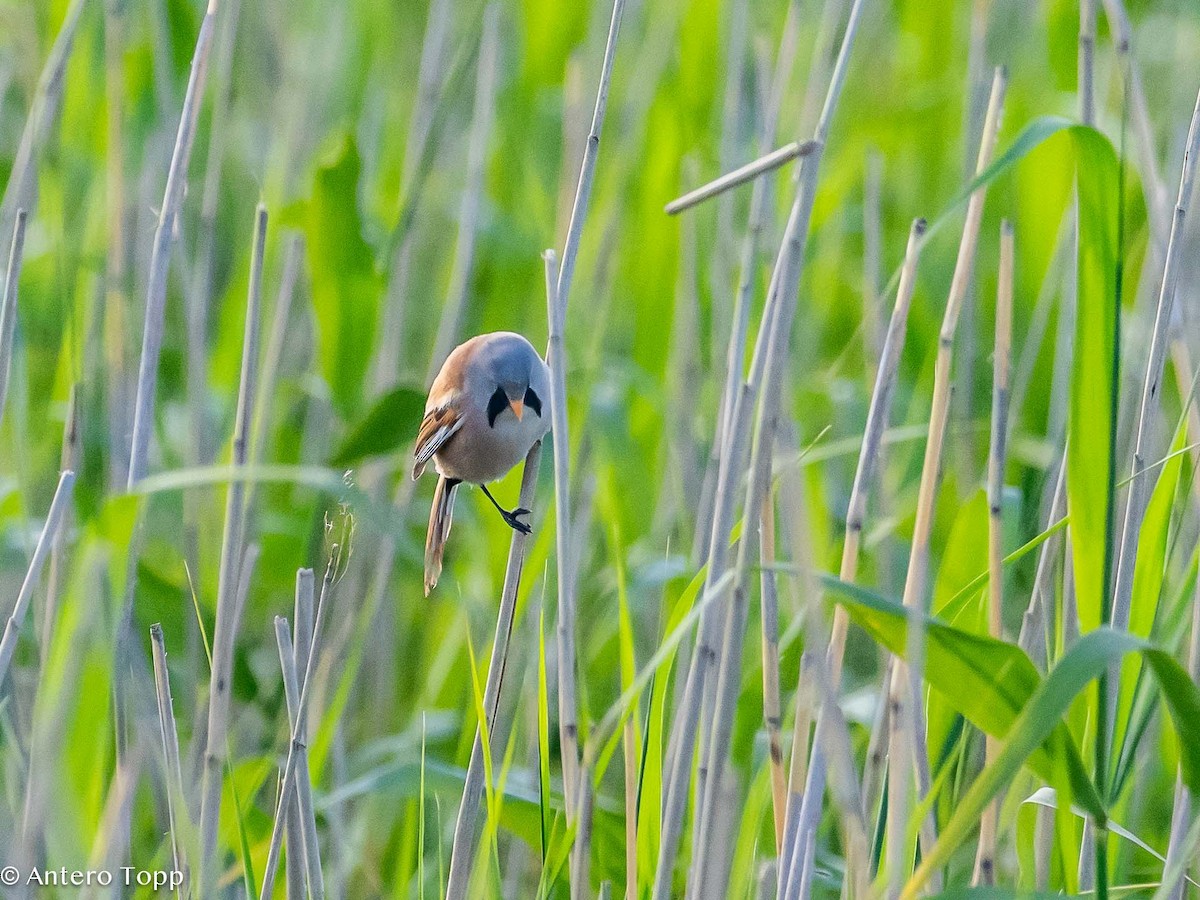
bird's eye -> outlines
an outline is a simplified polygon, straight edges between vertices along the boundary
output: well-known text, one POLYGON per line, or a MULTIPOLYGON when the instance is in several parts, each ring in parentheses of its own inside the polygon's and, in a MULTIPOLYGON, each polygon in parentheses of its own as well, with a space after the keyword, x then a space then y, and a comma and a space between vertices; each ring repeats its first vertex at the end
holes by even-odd
POLYGON ((542 414, 542 403, 537 393, 531 387, 526 390, 523 400, 524 405, 530 409, 540 418, 542 414))
POLYGON ((495 421, 497 417, 503 410, 509 406, 509 401, 503 389, 498 387, 490 398, 487 409, 487 414, 489 427, 494 427, 495 421))

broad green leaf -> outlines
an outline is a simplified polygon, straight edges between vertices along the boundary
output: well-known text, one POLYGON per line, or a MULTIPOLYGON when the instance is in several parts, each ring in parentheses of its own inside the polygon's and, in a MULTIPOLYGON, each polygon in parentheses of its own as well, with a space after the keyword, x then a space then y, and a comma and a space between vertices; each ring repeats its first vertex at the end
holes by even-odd
POLYGON ((353 465, 366 457, 390 453, 415 438, 423 416, 425 400, 424 393, 412 387, 402 385, 392 389, 377 399, 368 411, 349 431, 330 459, 329 465, 340 468, 353 465))
MULTIPOLYGON (((925 677, 930 686, 939 691, 956 710, 983 731, 996 737, 1006 737, 1043 681, 1024 651, 1012 644, 986 636, 969 634, 928 616, 926 623, 925 677)), ((906 642, 908 613, 903 606, 887 601, 865 589, 825 575, 821 578, 846 608, 853 620, 890 651, 903 657, 907 650, 906 642)), ((1029 765, 1041 778, 1052 781, 1055 756, 1066 758, 1074 797, 1091 813, 1103 816, 1103 808, 1065 724, 1057 720, 1027 756, 1029 765)))
POLYGON ((1067 460, 1068 510, 1072 524, 1073 572, 1081 631, 1088 632, 1105 621, 1108 602, 1106 580, 1109 575, 1115 464, 1112 444, 1115 406, 1118 299, 1118 211, 1119 171, 1116 153, 1107 138, 1091 128, 1073 127, 1070 132, 1076 157, 1078 205, 1078 279, 1075 340, 1069 399, 1067 460))
MULTIPOLYGON (((906 900, 916 897, 932 872, 946 864, 953 852, 973 832, 986 805, 1017 773, 1061 727, 1061 721, 1074 699, 1094 680, 1129 652, 1140 652, 1157 680, 1177 731, 1185 737, 1181 744, 1181 771, 1184 782, 1193 792, 1200 788, 1200 743, 1187 739, 1200 717, 1200 692, 1171 655, 1140 638, 1104 627, 1090 632, 1074 644, 1029 699, 1004 740, 997 757, 987 765, 959 803, 950 821, 943 828, 934 847, 926 854, 901 895, 906 900)), ((1105 811, 1087 810, 1100 825, 1108 821, 1105 811)))
POLYGON ((316 314, 318 355, 321 370, 330 388, 334 407, 344 416, 350 416, 357 407, 374 342, 381 282, 375 268, 375 255, 364 237, 364 226, 358 202, 361 162, 355 142, 347 136, 315 174, 311 196, 302 213, 310 266, 313 306, 316 314))

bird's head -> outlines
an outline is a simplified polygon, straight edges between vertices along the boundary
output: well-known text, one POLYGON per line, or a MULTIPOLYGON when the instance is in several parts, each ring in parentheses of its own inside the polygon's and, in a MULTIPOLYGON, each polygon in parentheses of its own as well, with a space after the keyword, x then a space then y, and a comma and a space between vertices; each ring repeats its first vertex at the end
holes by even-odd
POLYGON ((494 426, 497 417, 508 408, 520 422, 530 411, 540 418, 547 389, 544 364, 526 340, 516 335, 502 334, 496 341, 485 358, 485 368, 488 380, 489 398, 487 411, 489 424, 494 426))

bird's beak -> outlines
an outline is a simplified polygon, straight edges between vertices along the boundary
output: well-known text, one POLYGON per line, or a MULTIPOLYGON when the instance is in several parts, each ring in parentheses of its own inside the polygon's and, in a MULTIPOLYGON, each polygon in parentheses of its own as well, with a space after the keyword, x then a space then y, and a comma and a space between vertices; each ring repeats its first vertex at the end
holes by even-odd
POLYGON ((523 400, 519 399, 514 400, 510 400, 509 404, 519 422, 522 419, 524 406, 523 400))

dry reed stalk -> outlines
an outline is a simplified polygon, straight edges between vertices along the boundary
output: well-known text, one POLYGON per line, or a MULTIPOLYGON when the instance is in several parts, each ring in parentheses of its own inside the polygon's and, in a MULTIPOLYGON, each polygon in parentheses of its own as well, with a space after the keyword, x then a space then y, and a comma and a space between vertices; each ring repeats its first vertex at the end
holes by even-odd
MULTIPOLYGON (((288 818, 286 824, 286 837, 288 852, 286 859, 286 881, 290 897, 295 893, 293 885, 298 888, 300 897, 305 896, 305 887, 308 875, 309 846, 318 847, 314 820, 311 835, 308 830, 308 823, 303 820, 297 802, 288 805, 288 818), (296 854, 295 849, 298 842, 303 846, 304 852, 296 854)), ((312 641, 314 606, 314 578, 312 569, 302 568, 297 571, 296 581, 293 626, 293 658, 296 672, 306 665, 312 641)))
MULTIPOLYGON (((1002 507, 1008 424, 1012 333, 1014 248, 1012 224, 1006 220, 1001 223, 1000 256, 995 325, 994 372, 991 435, 987 482, 988 508, 988 589, 989 635, 995 638, 1002 638, 1003 584, 1002 507)), ((973 884, 987 886, 995 885, 995 862, 1000 798, 996 797, 989 804, 982 819, 973 884)), ((996 738, 986 736, 985 763, 994 760, 999 748, 996 738)))
MULTIPOLYGON (((804 255, 820 167, 832 120, 847 73, 850 53, 862 13, 863 0, 855 0, 847 21, 841 45, 830 79, 827 95, 814 134, 815 148, 802 164, 799 183, 776 263, 777 280, 776 311, 772 314, 763 359, 762 386, 743 516, 743 521, 754 522, 769 492, 777 422, 780 414, 783 377, 804 262, 804 255)), ((752 562, 759 556, 759 537, 753 526, 742 536, 738 554, 734 591, 729 606, 713 705, 712 727, 707 746, 707 776, 698 826, 701 832, 689 882, 697 885, 704 876, 705 861, 709 856, 712 827, 718 806, 719 787, 729 753, 729 742, 739 683, 748 595, 748 580, 752 562)))
POLYGON ((458 341, 462 318, 467 305, 475 259, 479 215, 490 138, 494 121, 499 59, 499 4, 492 2, 485 8, 480 41, 474 105, 467 145, 467 171, 458 216, 458 232, 447 296, 438 325, 426 381, 431 382, 458 341))
POLYGON ((65 69, 70 58, 82 13, 87 4, 84 0, 71 0, 56 38, 41 72, 34 92, 29 115, 25 122, 0 203, 0 234, 7 234, 15 222, 17 209, 31 209, 36 199, 36 160, 61 107, 65 81, 65 69))
MULTIPOLYGON (((484 791, 484 773, 481 729, 477 726, 455 825, 446 891, 446 900, 465 900, 468 892, 477 831, 476 817, 484 791)), ((511 638, 517 596, 528 540, 528 535, 514 531, 511 540, 492 651, 484 691, 483 703, 489 735, 493 734, 511 638)), ((539 440, 529 452, 524 463, 519 501, 519 507, 533 510, 542 445, 539 440)))
MULTIPOLYGON (((205 755, 203 760, 200 811, 200 892, 203 897, 213 884, 217 835, 229 720, 233 655, 239 623, 237 588, 239 581, 239 561, 244 538, 245 482, 235 478, 230 483, 227 492, 212 651, 205 755)), ((231 464, 236 469, 246 465, 258 367, 263 258, 265 250, 267 219, 266 209, 260 203, 256 212, 244 331, 238 399, 234 427, 231 464)))
POLYGON ((550 415, 552 424, 555 501, 557 588, 558 603, 556 633, 558 659, 558 703, 561 763, 564 789, 564 806, 569 820, 573 819, 575 808, 575 788, 578 782, 579 751, 576 715, 576 609, 570 560, 571 529, 569 485, 569 441, 566 410, 566 358, 562 334, 565 313, 557 293, 557 259, 553 250, 546 250, 543 255, 544 263, 549 337, 546 360, 550 370, 550 415))
MULTIPOLYGON (((297 721, 291 729, 287 755, 281 778, 274 819, 260 893, 261 900, 271 900, 282 846, 287 806, 295 791, 298 759, 306 748, 300 736, 306 732, 311 703, 310 691, 315 680, 314 676, 322 650, 322 640, 334 583, 342 572, 344 547, 334 542, 331 546, 313 619, 311 641, 307 658, 304 662, 304 677, 300 685, 297 721)), ((304 576, 298 573, 298 581, 304 576)))
MULTIPOLYGON (((909 813, 908 786, 911 764, 916 771, 920 800, 929 789, 929 766, 925 743, 916 737, 923 731, 921 704, 924 656, 924 620, 932 523, 947 424, 951 389, 953 342, 960 312, 970 282, 986 190, 979 187, 969 199, 962 237, 939 337, 928 437, 924 457, 912 543, 903 597, 908 616, 906 661, 897 660, 888 694, 892 727, 889 743, 889 788, 888 897, 898 895, 912 859, 905 837, 909 813)), ((1006 83, 1005 71, 995 70, 975 172, 982 172, 991 161, 999 127, 1006 83)), ((927 816, 921 827, 923 843, 932 847, 932 818, 927 816)))
POLYGON ((0 424, 3 420, 15 335, 19 281, 27 220, 27 212, 20 208, 16 213, 6 271, 3 293, 0 297, 0 424))
MULTIPOLYGON (((740 249, 739 270, 725 363, 725 380, 719 405, 720 427, 712 442, 704 480, 704 487, 697 513, 697 522, 711 522, 721 458, 729 444, 734 407, 742 378, 751 304, 757 280, 761 237, 768 220, 768 185, 766 179, 757 179, 753 186, 746 228, 740 249)), ((775 143, 782 98, 792 71, 799 31, 797 3, 789 2, 770 87, 764 100, 758 143, 762 149, 775 143)), ((706 563, 710 535, 702 527, 696 529, 694 555, 699 566, 706 563)))
POLYGON ((6 622, 0 642, 0 685, 7 675, 22 627, 43 569, 71 501, 75 480, 75 472, 69 470, 61 472, 57 487, 11 614, 6 622))
POLYGON ((1091 126, 1095 124, 1094 69, 1094 61, 1097 25, 1096 0, 1080 0, 1080 20, 1078 38, 1078 96, 1079 114, 1082 124, 1091 126))
MULTIPOLYGON (((209 316, 216 248, 216 223, 225 153, 232 83, 231 74, 237 22, 241 0, 229 0, 220 10, 217 35, 214 40, 215 60, 208 144, 197 233, 197 252, 191 278, 186 321, 187 394, 191 431, 190 462, 197 466, 209 464, 215 451, 206 414, 208 339, 209 316)), ((198 528, 199 511, 194 501, 189 506, 189 527, 194 533, 198 528)))
POLYGON ((148 282, 143 338, 135 403, 127 486, 131 489, 146 473, 150 439, 152 434, 158 366, 163 338, 168 272, 176 220, 186 191, 187 173, 208 66, 219 0, 208 0, 206 11, 200 25, 192 61, 175 143, 173 149, 153 244, 148 282))
POLYGON ((626 0, 614 0, 605 47, 592 119, 586 143, 563 251, 557 287, 557 292, 564 316, 569 303, 583 228, 588 215, 602 130, 606 113, 608 96, 621 20, 626 0))
POLYGON ((816 142, 809 140, 792 142, 752 161, 701 186, 666 204, 664 211, 669 215, 676 215, 707 200, 720 195, 772 171, 793 160, 809 155, 816 148, 816 142))
MULTIPOLYGON (((289 856, 298 855, 305 863, 309 896, 316 900, 321 900, 325 895, 316 829, 307 750, 307 731, 300 719, 300 688, 297 664, 298 653, 292 642, 286 618, 277 616, 274 621, 283 678, 290 731, 297 736, 298 744, 294 795, 281 797, 280 804, 288 811, 289 856), (298 829, 292 830, 292 824, 298 824, 298 829)), ((307 589, 311 598, 312 581, 310 577, 307 581, 307 589)), ((293 896, 292 887, 293 874, 289 879, 289 896, 293 896)), ((298 578, 297 591, 302 589, 302 580, 298 578)), ((294 896, 304 897, 303 890, 294 896)))
POLYGON ((158 715, 163 753, 169 830, 175 871, 182 873, 184 885, 188 883, 188 862, 178 834, 178 822, 189 820, 183 784, 179 745, 171 693, 162 624, 153 624, 150 629, 158 715))
MULTIPOLYGON (((876 481, 884 432, 888 425, 899 365, 904 344, 926 224, 923 219, 916 219, 911 226, 895 302, 884 341, 863 433, 863 439, 847 508, 846 527, 839 577, 846 582, 856 581, 869 492, 876 481)), ((798 816, 792 841, 781 853, 783 865, 781 883, 788 884, 792 860, 798 848, 806 848, 815 831, 823 798, 826 765, 825 750, 826 741, 821 733, 828 715, 833 712, 829 703, 822 702, 817 721, 817 737, 812 746, 811 757, 802 777, 790 785, 787 799, 790 816, 798 816)), ((832 695, 835 699, 840 686, 849 618, 844 606, 837 605, 825 657, 832 695)), ((808 751, 808 726, 802 733, 797 731, 792 753, 803 758, 808 751)))
MULTIPOLYGON (((44 662, 48 655, 55 621, 57 617, 59 601, 66 575, 65 549, 67 536, 70 530, 73 518, 69 507, 63 521, 52 542, 47 579, 46 598, 39 631, 40 658, 44 662)), ((81 463, 79 416, 79 383, 74 383, 71 388, 68 401, 60 457, 60 471, 76 471, 81 463)))
POLYGON ((584 900, 591 897, 590 872, 591 840, 594 822, 594 787, 592 781, 592 770, 589 762, 585 760, 580 768, 578 784, 576 788, 578 807, 576 820, 578 824, 576 835, 571 853, 571 900, 584 900))
MULTIPOLYGON (((1171 225, 1135 434, 1132 470, 1117 562, 1112 617, 1114 628, 1127 629, 1129 622, 1135 561, 1139 533, 1149 500, 1154 479, 1146 463, 1161 405, 1161 384, 1164 371, 1169 332, 1180 273, 1185 224, 1195 181, 1197 157, 1200 153, 1200 94, 1198 94, 1187 138, 1178 194, 1171 225)), ((1115 678, 1112 696, 1115 702, 1115 678)))
POLYGON ((775 827, 775 847, 777 855, 781 853, 786 812, 787 793, 787 780, 784 771, 782 736, 782 716, 780 696, 780 664, 778 594, 774 565, 776 558, 775 513, 773 500, 769 495, 761 508, 760 525, 762 535, 760 555, 761 569, 760 575, 763 684, 763 714, 768 743, 768 761, 771 782, 773 819, 775 827))
MULTIPOLYGON (((848 898, 866 898, 870 863, 866 824, 863 812, 864 802, 854 765, 849 731, 836 698, 836 691, 826 657, 819 652, 810 653, 803 676, 821 704, 822 719, 814 741, 821 742, 820 760, 829 760, 832 778, 831 793, 834 808, 839 811, 844 834, 848 898)), ((793 816, 791 843, 785 846, 791 853, 780 857, 780 897, 784 900, 807 900, 811 889, 815 851, 814 832, 809 832, 804 843, 797 842, 795 832, 798 824, 793 816)), ((786 530, 790 535, 792 558, 797 561, 806 558, 806 541, 802 518, 803 500, 799 469, 789 466, 780 477, 780 505, 786 530)), ((802 610, 806 634, 816 647, 827 646, 830 640, 826 630, 821 594, 809 573, 811 568, 793 569, 797 595, 808 599, 802 610)), ((793 750, 793 762, 806 760, 807 728, 793 750)), ((800 802, 796 796, 793 811, 800 802)), ((821 807, 818 793, 816 807, 821 807)))

